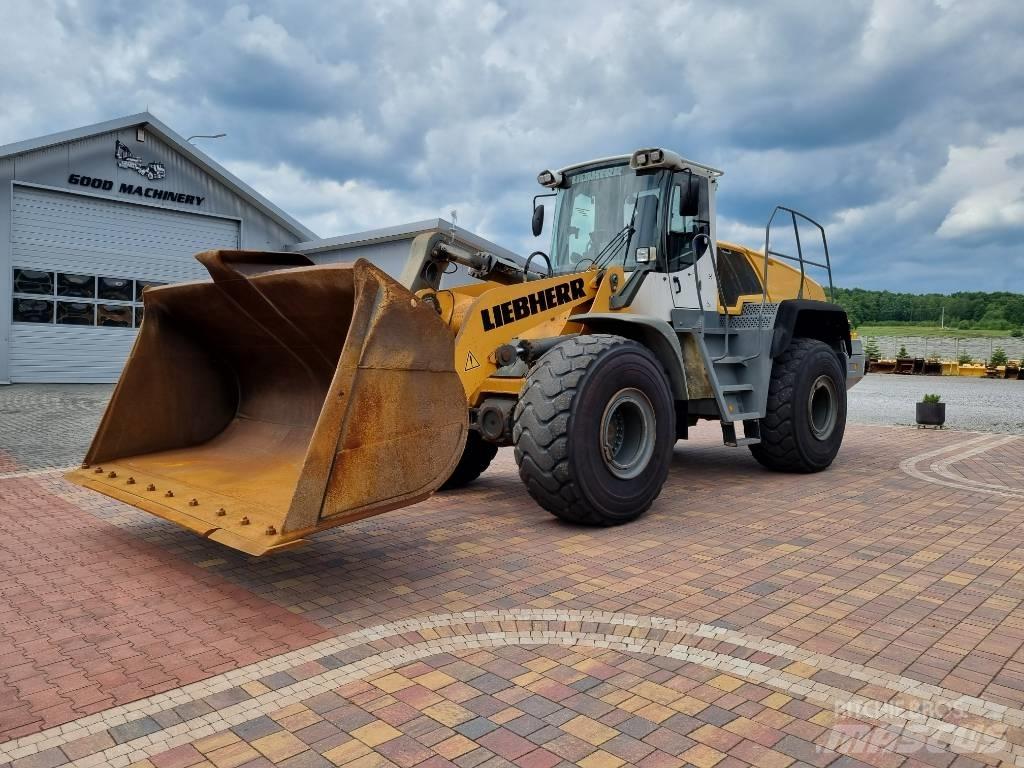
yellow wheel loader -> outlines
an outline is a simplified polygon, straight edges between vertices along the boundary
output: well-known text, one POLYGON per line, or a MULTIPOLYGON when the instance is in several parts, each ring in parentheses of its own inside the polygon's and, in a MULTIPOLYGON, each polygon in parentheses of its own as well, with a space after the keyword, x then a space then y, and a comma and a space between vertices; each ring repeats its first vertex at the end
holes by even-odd
POLYGON ((298 254, 217 250, 198 255, 213 280, 145 291, 145 321, 82 467, 70 479, 254 556, 293 546, 320 530, 415 503, 441 488, 464 486, 484 471, 500 446, 512 446, 526 491, 549 512, 569 522, 608 526, 633 520, 650 508, 666 480, 674 446, 700 418, 720 421, 725 445, 749 447, 757 461, 774 471, 813 472, 829 467, 840 447, 846 420, 846 390, 863 376, 864 355, 844 313, 805 272, 811 265, 831 273, 824 230, 804 215, 781 206, 771 215, 763 253, 715 240, 715 192, 721 172, 657 147, 541 173, 537 180, 548 190, 534 199, 533 234, 543 231, 546 196, 554 210, 551 247, 520 260, 468 248, 440 230, 413 239, 405 270, 397 280, 369 262, 316 265, 298 254), (805 259, 801 225, 819 234, 824 257, 805 259), (793 236, 796 252, 783 253, 777 244, 780 221, 793 236), (443 288, 442 277, 458 267, 475 280, 443 288))

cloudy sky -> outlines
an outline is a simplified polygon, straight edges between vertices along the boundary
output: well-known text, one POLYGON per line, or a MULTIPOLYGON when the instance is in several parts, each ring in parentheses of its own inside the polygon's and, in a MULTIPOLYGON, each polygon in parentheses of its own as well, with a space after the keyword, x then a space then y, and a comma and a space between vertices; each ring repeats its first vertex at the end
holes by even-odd
POLYGON ((839 285, 912 290, 1024 289, 1024 5, 1018 0, 923 0, 735 2, 655 2, 305 1, 270 2, 5 0, 0 8, 1 144, 148 109, 182 134, 227 132, 228 137, 201 147, 323 237, 457 212, 460 224, 518 251, 539 246, 529 235, 530 203, 538 170, 653 144, 726 170, 719 192, 719 236, 759 247, 765 220, 777 201, 804 209, 827 225, 839 285))

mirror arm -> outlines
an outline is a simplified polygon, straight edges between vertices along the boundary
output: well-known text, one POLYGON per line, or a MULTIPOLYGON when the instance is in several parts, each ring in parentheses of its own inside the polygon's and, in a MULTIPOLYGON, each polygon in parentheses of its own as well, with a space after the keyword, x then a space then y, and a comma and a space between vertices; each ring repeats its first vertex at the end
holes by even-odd
POLYGON ((555 196, 556 193, 548 193, 535 195, 533 201, 533 207, 531 227, 534 236, 538 238, 543 230, 544 214, 544 206, 538 206, 537 202, 539 198, 555 196))
POLYGON ((544 193, 533 196, 533 209, 536 209, 537 205, 537 200, 541 198, 553 197, 557 195, 557 193, 544 193))

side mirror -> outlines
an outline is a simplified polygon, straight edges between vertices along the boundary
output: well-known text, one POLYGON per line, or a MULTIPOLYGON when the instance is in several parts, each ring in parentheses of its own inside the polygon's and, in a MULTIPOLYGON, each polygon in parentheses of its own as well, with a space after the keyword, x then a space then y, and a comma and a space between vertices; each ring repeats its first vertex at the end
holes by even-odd
POLYGON ((693 173, 686 173, 680 186, 679 199, 679 209, 678 214, 682 217, 697 217, 699 214, 699 191, 700 187, 699 180, 693 173))
POLYGON ((535 237, 539 237, 543 229, 545 214, 545 209, 544 205, 536 205, 535 203, 532 216, 532 232, 535 237))

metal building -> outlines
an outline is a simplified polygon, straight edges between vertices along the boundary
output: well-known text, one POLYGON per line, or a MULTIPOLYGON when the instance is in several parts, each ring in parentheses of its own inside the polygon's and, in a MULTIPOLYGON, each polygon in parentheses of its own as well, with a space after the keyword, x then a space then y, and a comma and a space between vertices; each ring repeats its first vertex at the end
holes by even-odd
POLYGON ((0 348, 0 382, 115 382, 142 320, 141 290, 146 286, 208 277, 193 255, 211 248, 247 248, 282 251, 316 236, 148 113, 142 113, 86 127, 0 147, 0 348))
MULTIPOLYGON (((193 258, 196 253, 215 248, 298 251, 317 263, 367 258, 398 279, 412 239, 422 232, 442 230, 464 247, 519 258, 503 248, 440 218, 325 239, 318 237, 147 112, 94 125, 0 147, 0 383, 107 383, 117 381, 143 316, 142 293, 145 286, 208 279, 207 271, 193 258)), ((445 277, 447 284, 470 281, 464 269, 445 277)))
MULTIPOLYGON (((304 254, 316 263, 323 263, 351 261, 357 258, 367 259, 396 279, 401 278, 412 240, 418 235, 429 232, 440 232, 449 235, 454 242, 469 251, 486 251, 522 263, 522 257, 444 219, 439 218, 420 221, 334 237, 313 240, 296 244, 291 249, 304 254)), ((473 282, 465 267, 460 267, 442 277, 441 286, 446 287, 473 282)))

